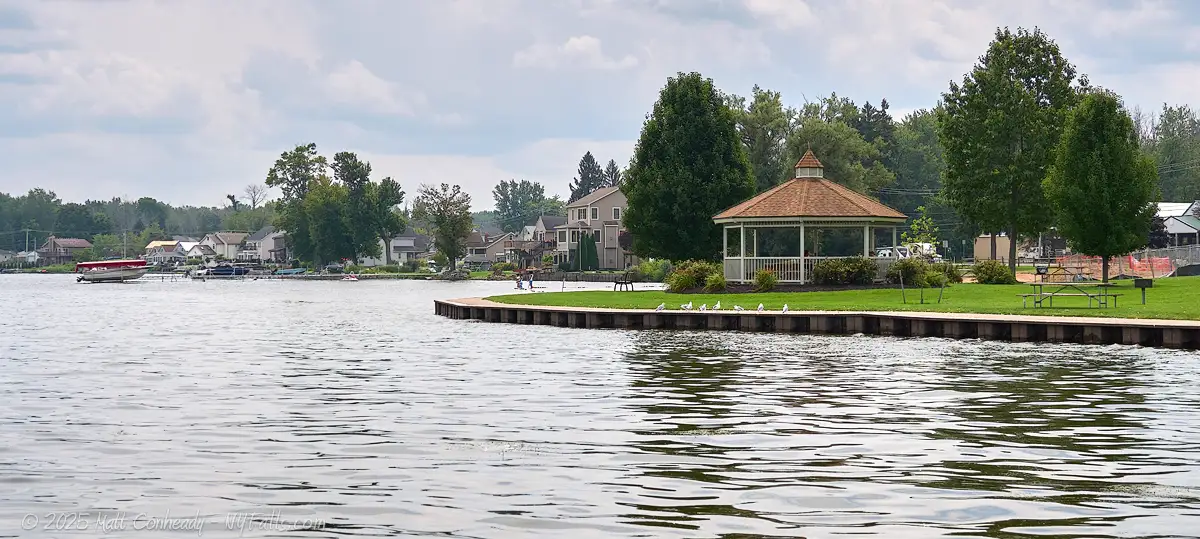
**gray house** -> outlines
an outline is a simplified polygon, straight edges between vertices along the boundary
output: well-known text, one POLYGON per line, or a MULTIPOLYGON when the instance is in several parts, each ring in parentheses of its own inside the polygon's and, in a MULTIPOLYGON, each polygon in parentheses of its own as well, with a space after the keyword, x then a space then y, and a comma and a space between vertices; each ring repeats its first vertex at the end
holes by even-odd
POLYGON ((557 235, 556 262, 568 262, 576 259, 579 239, 583 234, 592 234, 596 239, 599 269, 623 269, 636 262, 619 244, 620 233, 626 230, 622 224, 622 217, 627 204, 626 196, 616 187, 604 187, 572 203, 567 206, 567 222, 554 228, 557 235))

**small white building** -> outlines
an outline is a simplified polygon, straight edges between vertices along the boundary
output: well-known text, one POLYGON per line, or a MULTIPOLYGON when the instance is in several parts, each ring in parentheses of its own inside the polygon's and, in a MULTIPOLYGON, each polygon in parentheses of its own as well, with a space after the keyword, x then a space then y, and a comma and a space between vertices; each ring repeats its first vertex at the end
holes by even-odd
POLYGON ((218 256, 231 260, 236 259, 241 245, 249 235, 245 233, 235 232, 218 232, 205 235, 199 244, 209 247, 218 256))

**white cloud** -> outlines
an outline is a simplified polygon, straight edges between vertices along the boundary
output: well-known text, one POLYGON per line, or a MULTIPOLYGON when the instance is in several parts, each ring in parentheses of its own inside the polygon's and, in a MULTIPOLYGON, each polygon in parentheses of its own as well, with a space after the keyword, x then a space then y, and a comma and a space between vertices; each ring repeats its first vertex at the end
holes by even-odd
POLYGON ((743 0, 746 9, 761 20, 778 28, 788 30, 811 25, 815 20, 813 13, 805 0, 743 0))
POLYGON ((601 40, 589 35, 570 37, 562 45, 554 46, 539 42, 513 55, 513 66, 520 68, 540 68, 579 67, 588 69, 617 70, 631 68, 638 65, 638 59, 632 55, 627 55, 617 59, 606 56, 602 49, 601 40))
POLYGON ((407 93, 397 85, 381 79, 357 60, 352 60, 329 73, 325 81, 329 99, 347 104, 360 106, 364 110, 385 114, 396 114, 411 116, 428 107, 427 98, 422 94, 413 92, 407 93))

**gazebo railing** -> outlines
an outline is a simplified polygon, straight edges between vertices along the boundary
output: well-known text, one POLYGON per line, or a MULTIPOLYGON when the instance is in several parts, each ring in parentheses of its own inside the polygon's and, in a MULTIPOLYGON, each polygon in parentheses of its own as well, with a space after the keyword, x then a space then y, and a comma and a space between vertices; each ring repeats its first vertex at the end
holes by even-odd
MULTIPOLYGON (((752 282, 759 271, 766 269, 774 272, 779 282, 784 283, 798 283, 811 282, 815 265, 824 260, 851 258, 847 257, 821 256, 823 257, 762 257, 726 258, 724 262, 726 280, 752 282), (803 267, 804 281, 801 280, 801 267, 803 267)), ((886 272, 894 260, 885 258, 875 258, 878 268, 877 279, 882 279, 886 276, 886 272)))

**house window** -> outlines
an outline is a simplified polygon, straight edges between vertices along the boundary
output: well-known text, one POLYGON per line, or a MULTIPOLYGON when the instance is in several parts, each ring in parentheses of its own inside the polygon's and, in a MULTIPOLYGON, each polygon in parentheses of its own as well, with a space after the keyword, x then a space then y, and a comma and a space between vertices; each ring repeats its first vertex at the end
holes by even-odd
POLYGON ((580 231, 577 229, 575 230, 571 230, 571 241, 572 243, 580 241, 579 240, 580 231))
POLYGON ((558 241, 561 242, 566 242, 567 240, 567 233, 564 229, 564 231, 559 231, 558 234, 558 241))
POLYGON ((597 220, 598 218, 598 208, 592 207, 591 210, 591 220, 597 220))
POLYGON ((613 220, 618 221, 620 221, 621 217, 621 208, 617 207, 613 207, 615 208, 612 208, 612 216, 613 220))
POLYGON ((576 210, 577 220, 581 221, 586 219, 586 209, 582 208, 576 210))
MULTIPOLYGON (((593 237, 597 243, 597 244, 601 246, 603 245, 602 241, 601 230, 593 230, 593 237)), ((595 210, 595 208, 592 209, 595 210)))

